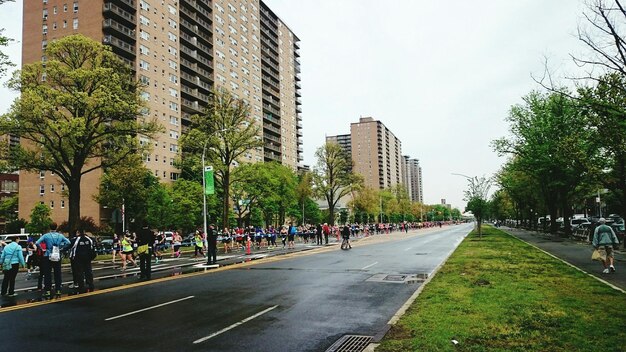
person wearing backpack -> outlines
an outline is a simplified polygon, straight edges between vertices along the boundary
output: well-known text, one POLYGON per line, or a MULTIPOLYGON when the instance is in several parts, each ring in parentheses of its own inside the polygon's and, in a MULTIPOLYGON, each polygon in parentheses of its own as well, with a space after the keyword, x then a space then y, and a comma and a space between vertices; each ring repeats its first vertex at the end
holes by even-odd
POLYGON ((25 267, 25 261, 23 255, 22 248, 18 242, 19 240, 17 236, 14 236, 9 238, 12 242, 6 245, 0 256, 0 263, 2 263, 2 270, 4 275, 1 287, 1 295, 4 296, 8 295, 8 296, 12 297, 16 296, 14 289, 15 289, 15 281, 20 265, 25 267))
POLYGON ((54 270, 54 277, 56 294, 61 295, 62 276, 61 269, 61 250, 69 245, 70 241, 57 231, 57 224, 53 222, 50 226, 50 231, 39 238, 35 244, 39 246, 43 243, 45 243, 45 251, 42 259, 42 263, 41 267, 44 278, 44 296, 51 296, 52 282, 52 270, 54 270))
POLYGON ((94 283, 92 269, 92 261, 96 256, 94 241, 86 235, 84 230, 77 231, 78 235, 71 250, 70 255, 74 263, 75 274, 79 293, 89 292, 85 289, 85 283, 87 284, 87 288, 90 292, 94 290, 94 283))

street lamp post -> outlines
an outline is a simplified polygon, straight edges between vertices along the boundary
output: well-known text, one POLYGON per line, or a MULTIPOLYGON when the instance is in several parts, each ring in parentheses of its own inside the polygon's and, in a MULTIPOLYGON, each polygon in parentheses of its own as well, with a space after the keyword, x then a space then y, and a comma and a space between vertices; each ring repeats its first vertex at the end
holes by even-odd
MULTIPOLYGON (((206 148, 209 140, 207 139, 204 143, 203 147, 202 158, 202 173, 203 195, 203 230, 206 237, 207 231, 207 215, 206 194, 206 187, 205 172, 212 170, 212 166, 207 167, 205 164, 205 160, 206 148)), ((215 132, 220 133, 236 128, 238 126, 230 126, 232 127, 222 129, 215 132)), ((230 167, 227 164, 226 167, 230 167)))

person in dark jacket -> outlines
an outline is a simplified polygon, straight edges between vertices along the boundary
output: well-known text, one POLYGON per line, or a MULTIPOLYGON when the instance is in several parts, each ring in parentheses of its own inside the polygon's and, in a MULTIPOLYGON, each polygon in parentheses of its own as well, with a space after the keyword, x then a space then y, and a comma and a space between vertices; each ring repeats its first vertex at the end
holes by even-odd
POLYGON ((85 231, 81 229, 82 230, 77 231, 78 235, 75 239, 70 254, 73 264, 72 269, 76 270, 75 275, 75 279, 77 282, 78 292, 81 293, 90 292, 94 290, 94 283, 92 269, 92 261, 95 257, 95 245, 93 240, 86 235, 85 231), (85 283, 87 287, 86 290, 85 283))
POLYGON ((207 261, 207 265, 216 264, 217 248, 217 233, 215 230, 214 225, 210 225, 208 229, 207 230, 207 240, 208 246, 207 261))
POLYGON ((318 245, 322 245, 322 237, 323 229, 321 224, 319 222, 315 230, 316 236, 316 244, 318 245))
POLYGON ((152 245, 155 241, 155 235, 153 231, 152 232, 146 224, 139 232, 137 239, 139 247, 147 245, 147 250, 139 254, 140 260, 140 279, 151 280, 151 257, 152 245))

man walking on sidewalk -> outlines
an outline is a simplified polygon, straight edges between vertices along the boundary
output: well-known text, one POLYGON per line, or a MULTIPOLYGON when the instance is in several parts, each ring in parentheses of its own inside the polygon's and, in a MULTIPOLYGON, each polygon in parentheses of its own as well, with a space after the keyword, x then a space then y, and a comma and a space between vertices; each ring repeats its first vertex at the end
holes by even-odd
POLYGON ((603 273, 607 274, 611 272, 615 272, 613 246, 619 244, 619 241, 612 228, 606 225, 606 221, 604 218, 600 218, 598 221, 600 225, 596 227, 593 237, 592 244, 596 250, 600 249, 604 249, 606 253, 606 258, 602 262, 605 269, 604 269, 603 273))

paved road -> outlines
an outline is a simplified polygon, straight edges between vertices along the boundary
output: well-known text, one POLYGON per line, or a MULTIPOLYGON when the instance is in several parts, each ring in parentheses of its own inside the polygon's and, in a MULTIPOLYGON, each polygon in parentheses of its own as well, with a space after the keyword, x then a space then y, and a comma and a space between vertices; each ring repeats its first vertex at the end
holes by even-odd
POLYGON ((503 227, 501 229, 558 257, 573 265, 622 289, 626 291, 626 256, 623 250, 615 253, 615 262, 616 272, 609 274, 602 274, 603 267, 601 263, 590 259, 594 248, 588 243, 537 232, 503 227))
POLYGON ((103 290, 90 295, 69 297, 12 311, 0 311, 0 321, 11 328, 0 331, 2 346, 12 350, 47 351, 52 350, 75 351, 173 351, 324 351, 343 335, 350 334, 373 336, 385 330, 388 321, 421 284, 417 274, 429 274, 451 253, 471 229, 471 225, 460 225, 439 229, 424 230, 412 233, 376 236, 354 244, 353 250, 345 251, 330 247, 221 268, 205 273, 171 277, 109 290, 103 290))

